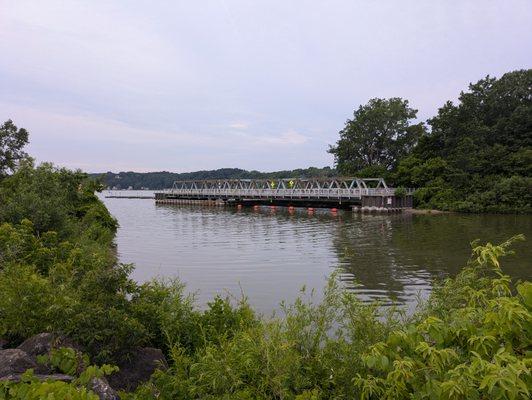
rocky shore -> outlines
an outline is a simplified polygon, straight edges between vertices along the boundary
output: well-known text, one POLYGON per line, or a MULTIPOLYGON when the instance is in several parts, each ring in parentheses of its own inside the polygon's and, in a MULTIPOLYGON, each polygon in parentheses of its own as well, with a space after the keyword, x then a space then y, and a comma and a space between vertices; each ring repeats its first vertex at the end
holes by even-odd
MULTIPOLYGON (((77 376, 89 366, 84 363, 82 355, 83 348, 65 336, 56 335, 51 333, 41 333, 27 339, 17 347, 11 347, 7 341, 0 339, 0 381, 11 381, 18 382, 23 378, 23 374, 29 370, 33 370, 33 377, 42 381, 56 381, 73 382, 77 376), (53 349, 68 348, 74 350, 80 361, 74 375, 65 374, 53 367, 42 362, 42 356, 50 355, 53 349)), ((127 360, 118 365, 118 370, 106 378, 102 377, 93 377, 86 386, 91 390, 102 400, 119 400, 119 391, 133 391, 142 383, 146 382, 157 369, 167 369, 167 363, 161 350, 153 348, 136 348, 128 354, 127 360)))

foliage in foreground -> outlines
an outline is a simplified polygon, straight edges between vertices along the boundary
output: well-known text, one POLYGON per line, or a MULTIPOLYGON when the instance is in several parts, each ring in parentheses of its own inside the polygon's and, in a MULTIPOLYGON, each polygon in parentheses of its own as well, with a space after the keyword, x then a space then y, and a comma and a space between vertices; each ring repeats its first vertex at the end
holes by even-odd
MULTIPOLYGON (((43 399, 80 400, 100 400, 99 396, 90 390, 90 384, 93 379, 99 379, 117 370, 117 368, 109 365, 104 365, 100 367, 92 365, 87 367, 76 376, 71 382, 57 381, 52 380, 42 381, 33 374, 33 370, 26 371, 22 376, 20 382, 0 381, 0 400, 39 400, 43 399)), ((73 375, 73 370, 60 368, 60 366, 65 361, 72 361, 63 354, 61 356, 53 355, 59 363, 56 367, 58 372, 73 375)), ((66 351, 67 355, 70 349, 60 349, 66 351)))
POLYGON ((245 325, 230 336, 222 336, 216 341, 207 343, 191 352, 175 343, 171 351, 172 365, 169 371, 156 373, 151 382, 129 396, 129 399, 328 399, 525 399, 530 397, 532 358, 532 283, 524 282, 512 287, 510 278, 501 271, 499 258, 509 253, 511 240, 500 245, 475 246, 468 266, 455 278, 448 279, 435 290, 427 304, 407 320, 396 310, 385 311, 374 304, 362 304, 353 294, 343 291, 331 280, 322 301, 316 304, 299 300, 292 305, 284 307, 284 316, 245 325))

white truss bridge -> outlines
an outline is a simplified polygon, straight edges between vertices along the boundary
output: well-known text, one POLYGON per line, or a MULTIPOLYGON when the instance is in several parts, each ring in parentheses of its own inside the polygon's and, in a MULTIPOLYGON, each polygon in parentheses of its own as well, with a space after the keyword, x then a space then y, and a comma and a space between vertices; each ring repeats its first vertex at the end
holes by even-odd
MULTIPOLYGON (((171 189, 167 189, 160 192, 159 197, 169 199, 174 198, 203 199, 239 200, 299 200, 359 201, 364 197, 371 197, 375 196, 382 197, 395 196, 396 189, 388 187, 383 178, 309 178, 255 179, 190 180, 175 181, 171 189)), ((411 194, 410 189, 406 194, 411 194)))

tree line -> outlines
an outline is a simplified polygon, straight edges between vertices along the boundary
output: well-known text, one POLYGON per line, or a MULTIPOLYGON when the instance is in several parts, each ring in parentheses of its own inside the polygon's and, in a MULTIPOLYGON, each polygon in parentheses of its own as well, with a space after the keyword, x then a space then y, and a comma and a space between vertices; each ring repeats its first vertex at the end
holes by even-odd
POLYGON ((316 168, 315 166, 304 169, 286 170, 271 172, 250 171, 237 168, 224 168, 213 170, 206 170, 182 173, 175 173, 166 171, 141 173, 129 171, 116 173, 108 172, 101 174, 94 173, 90 174, 91 178, 100 180, 107 188, 113 189, 135 189, 133 190, 146 189, 157 190, 171 187, 174 181, 179 180, 210 179, 273 179, 293 177, 305 178, 306 177, 331 177, 337 175, 336 170, 330 167, 316 168))

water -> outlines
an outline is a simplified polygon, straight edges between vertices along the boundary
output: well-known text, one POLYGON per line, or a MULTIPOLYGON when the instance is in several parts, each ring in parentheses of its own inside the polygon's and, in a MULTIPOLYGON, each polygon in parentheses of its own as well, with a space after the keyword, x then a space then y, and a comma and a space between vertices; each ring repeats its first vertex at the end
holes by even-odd
MULTIPOLYGON (((179 277, 191 292, 196 292, 199 305, 204 304, 216 294, 232 293, 238 297, 243 291, 254 306, 263 313, 269 313, 277 308, 281 300, 291 301, 298 295, 301 287, 321 289, 335 268, 341 271, 340 279, 366 300, 375 299, 402 304, 412 309, 419 296, 424 297, 429 293, 434 279, 456 274, 470 256, 470 242, 475 239, 498 242, 521 232, 532 239, 532 216, 476 215, 359 215, 348 212, 333 214, 328 210, 317 210, 312 216, 302 209, 290 214, 287 209, 279 208, 275 211, 265 208, 258 210, 178 205, 155 205, 152 199, 119 199, 105 198, 104 202, 120 224, 116 239, 119 257, 122 262, 136 264, 132 278, 142 283, 155 277, 179 277)), ((532 248, 528 240, 515 246, 517 254, 504 259, 503 269, 515 278, 531 279, 532 248)), ((130 195, 136 193, 122 191, 111 194, 130 195)), ((151 194, 144 191, 137 194, 151 194)))

